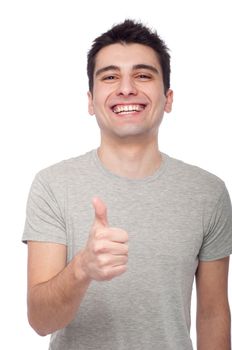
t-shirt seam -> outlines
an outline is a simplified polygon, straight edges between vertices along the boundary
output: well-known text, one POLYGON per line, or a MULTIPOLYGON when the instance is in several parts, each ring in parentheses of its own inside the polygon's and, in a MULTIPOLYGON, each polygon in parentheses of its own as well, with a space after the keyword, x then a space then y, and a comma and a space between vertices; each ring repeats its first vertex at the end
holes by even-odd
POLYGON ((68 177, 66 177, 65 180, 65 213, 66 232, 66 238, 67 248, 69 244, 69 238, 71 234, 70 223, 69 206, 69 200, 68 202, 69 194, 69 188, 68 177))
POLYGON ((126 185, 130 185, 143 186, 156 182, 160 177, 161 176, 163 176, 167 169, 170 157, 166 154, 162 152, 163 158, 161 165, 162 168, 158 168, 153 174, 142 179, 132 179, 115 174, 107 169, 102 165, 99 162, 98 156, 97 153, 97 149, 92 150, 92 160, 94 164, 103 176, 106 177, 115 183, 119 182, 123 182, 125 186, 126 185))
POLYGON ((52 241, 55 239, 59 240, 60 241, 64 242, 64 244, 68 244, 66 243, 68 242, 61 237, 57 235, 46 234, 45 239, 43 234, 41 235, 37 233, 36 239, 33 234, 32 231, 24 231, 23 240, 24 241, 29 241, 27 240, 36 241, 47 241, 47 238, 52 241), (33 238, 29 238, 33 236, 33 238))
POLYGON ((220 256, 224 256, 231 255, 232 253, 232 245, 231 247, 227 249, 227 250, 217 254, 213 256, 205 255, 207 256, 203 255, 201 255, 203 256, 199 255, 199 260, 204 259, 216 259, 220 256))
MULTIPOLYGON (((40 171, 37 175, 38 180, 40 180, 48 189, 52 195, 59 210, 60 218, 61 219, 63 224, 66 241, 67 243, 67 232, 66 221, 66 217, 65 212, 63 216, 62 210, 60 206, 59 202, 49 182, 48 180, 47 182, 47 177, 46 179, 40 171)), ((66 203, 66 199, 64 197, 64 199, 66 203)), ((67 182, 66 180, 65 183, 67 182)))
POLYGON ((214 207, 212 210, 212 214, 210 216, 207 227, 204 231, 203 234, 203 238, 204 238, 210 233, 210 229, 209 229, 211 222, 211 221, 213 217, 217 211, 219 206, 222 201, 222 200, 226 194, 226 191, 224 181, 223 183, 224 187, 223 185, 222 191, 218 198, 214 207))

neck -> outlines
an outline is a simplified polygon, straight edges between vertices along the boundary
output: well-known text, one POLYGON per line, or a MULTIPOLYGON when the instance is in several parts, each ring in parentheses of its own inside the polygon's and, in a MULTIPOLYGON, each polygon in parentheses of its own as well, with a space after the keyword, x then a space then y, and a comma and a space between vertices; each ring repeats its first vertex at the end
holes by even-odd
POLYGON ((151 175, 159 168, 161 164, 162 158, 161 154, 158 148, 158 143, 156 139, 151 142, 142 143, 144 142, 134 144, 130 143, 118 143, 116 144, 112 142, 108 143, 103 139, 101 139, 101 144, 97 151, 99 158, 105 167, 115 174, 123 177, 127 177, 133 179, 140 179, 151 175))

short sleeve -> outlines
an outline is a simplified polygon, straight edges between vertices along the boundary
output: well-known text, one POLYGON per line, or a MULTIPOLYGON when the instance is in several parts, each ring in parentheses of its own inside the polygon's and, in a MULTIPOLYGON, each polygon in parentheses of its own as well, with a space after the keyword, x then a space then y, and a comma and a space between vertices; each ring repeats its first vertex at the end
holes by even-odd
POLYGON ((66 231, 64 218, 60 207, 54 193, 49 185, 46 181, 39 172, 35 177, 32 183, 29 194, 26 207, 26 217, 23 235, 22 240, 25 244, 29 240, 37 241, 52 242, 57 243, 66 244, 66 231))
POLYGON ((229 194, 227 189, 224 184, 223 192, 217 202, 210 219, 206 232, 205 231, 203 242, 199 254, 199 260, 206 261, 219 259, 228 256, 232 253, 232 213, 231 202, 229 194))

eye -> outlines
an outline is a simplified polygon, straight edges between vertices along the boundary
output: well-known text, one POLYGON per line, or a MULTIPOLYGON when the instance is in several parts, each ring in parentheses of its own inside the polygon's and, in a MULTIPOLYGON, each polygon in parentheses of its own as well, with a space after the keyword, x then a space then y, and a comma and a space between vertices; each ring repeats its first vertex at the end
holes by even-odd
POLYGON ((101 79, 104 81, 111 81, 116 80, 116 76, 112 75, 108 75, 110 76, 106 76, 101 79))
POLYGON ((146 74, 141 74, 143 73, 139 74, 136 76, 136 77, 141 80, 150 80, 151 78, 152 77, 146 74))

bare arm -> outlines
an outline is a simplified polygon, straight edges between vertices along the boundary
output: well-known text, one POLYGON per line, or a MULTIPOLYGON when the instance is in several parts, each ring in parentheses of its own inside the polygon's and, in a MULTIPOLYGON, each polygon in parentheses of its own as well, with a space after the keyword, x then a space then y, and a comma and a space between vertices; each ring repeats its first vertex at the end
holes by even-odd
POLYGON ((197 301, 197 319, 196 323, 197 331, 197 350, 231 350, 231 338, 230 329, 231 325, 230 310, 228 299, 228 277, 229 257, 217 260, 206 262, 200 261, 196 275, 197 301))
POLYGON ((90 280, 80 267, 80 253, 66 266, 66 246, 61 244, 33 242, 28 242, 28 317, 30 325, 41 335, 46 335, 67 325, 74 317, 90 283, 90 280))

